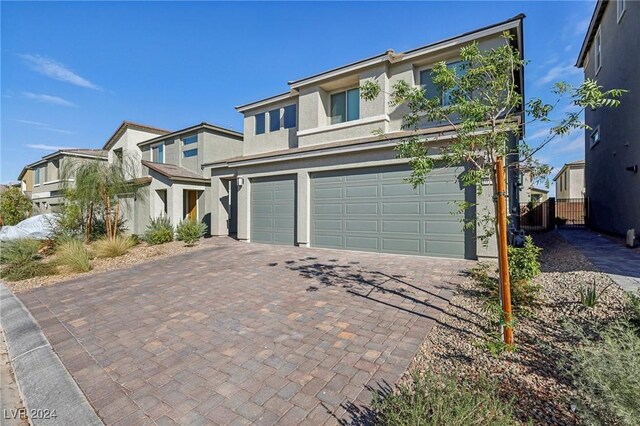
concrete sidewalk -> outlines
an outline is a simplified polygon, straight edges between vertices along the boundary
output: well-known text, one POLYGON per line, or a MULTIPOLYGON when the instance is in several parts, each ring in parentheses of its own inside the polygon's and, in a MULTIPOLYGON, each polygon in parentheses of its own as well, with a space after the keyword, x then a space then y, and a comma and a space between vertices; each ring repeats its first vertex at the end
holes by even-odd
POLYGON ((622 288, 627 291, 634 292, 640 290, 640 252, 626 247, 622 244, 617 244, 612 240, 593 231, 580 229, 563 229, 558 231, 562 237, 582 252, 593 264, 597 268, 601 271, 607 274, 622 288))

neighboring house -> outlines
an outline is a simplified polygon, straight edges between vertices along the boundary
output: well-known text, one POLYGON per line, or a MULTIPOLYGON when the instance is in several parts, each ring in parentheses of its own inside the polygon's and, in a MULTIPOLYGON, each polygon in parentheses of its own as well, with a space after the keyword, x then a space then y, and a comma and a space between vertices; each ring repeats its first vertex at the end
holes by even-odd
POLYGON ((629 90, 621 97, 621 105, 617 108, 586 109, 585 120, 590 129, 585 133, 585 186, 590 208, 589 216, 590 226, 601 231, 624 235, 630 227, 640 231, 640 135, 637 128, 640 117, 640 80, 638 73, 640 64, 640 2, 627 0, 612 1, 598 1, 578 58, 577 66, 584 69, 585 78, 594 79, 606 90, 616 88, 629 90))
POLYGON ((545 201, 548 197, 548 190, 542 188, 538 188, 534 186, 534 179, 532 179, 531 173, 522 173, 520 179, 520 189, 519 198, 520 204, 527 203, 539 203, 545 201))
POLYGON ((548 194, 549 190, 544 189, 540 188, 532 187, 530 191, 529 203, 530 202, 531 202, 536 204, 541 203, 547 200, 548 198, 548 194))
POLYGON ((556 199, 580 199, 584 198, 585 190, 584 180, 585 168, 585 161, 581 160, 564 164, 560 171, 556 175, 553 179, 555 184, 556 199))
POLYGON ((240 155, 243 151, 243 134, 238 132, 203 122, 197 125, 142 141, 137 144, 141 157, 141 173, 137 177, 146 180, 140 199, 130 203, 134 208, 133 217, 135 217, 132 232, 139 234, 144 233, 150 218, 166 214, 174 225, 186 218, 192 218, 205 223, 211 230, 211 184, 210 175, 205 175, 202 165, 209 162, 215 162, 240 155))
MULTIPOLYGON (((65 170, 69 170, 70 174, 73 167, 72 163, 80 161, 107 161, 107 152, 99 149, 64 149, 45 156, 40 160, 25 166, 20 174, 19 179, 23 182, 30 169, 33 174, 33 183, 31 195, 30 197, 34 204, 34 213, 49 213, 57 211, 60 205, 63 201, 62 195, 65 185, 64 179, 65 170)), ((71 181, 74 176, 70 175, 65 178, 71 181)), ((23 183, 23 188, 28 188, 27 183, 23 183)))
MULTIPOLYGON (((242 241, 474 259, 479 256, 495 256, 495 247, 486 248, 475 239, 474 230, 464 229, 463 219, 473 219, 475 212, 458 213, 458 201, 477 203, 480 210, 494 209, 489 187, 479 197, 474 187, 464 188, 457 178, 465 166, 445 167, 440 163, 430 174, 425 184, 415 189, 404 180, 410 173, 409 160, 397 158, 396 144, 411 133, 403 130, 403 118, 408 109, 390 105, 389 89, 401 79, 420 85, 432 96, 431 69, 438 61, 447 61, 454 68, 459 60, 459 48, 475 41, 483 49, 496 47, 505 41, 500 37, 504 31, 512 33, 514 46, 522 52, 522 14, 509 20, 446 40, 401 53, 391 51, 308 77, 289 82, 289 92, 236 107, 244 116, 244 149, 242 155, 223 161, 204 162, 203 167, 211 178, 212 230, 213 235, 226 235, 233 232, 229 225, 237 223, 237 237, 242 241), (376 81, 384 89, 374 101, 362 101, 358 87, 366 81, 376 81), (385 139, 373 134, 378 128, 385 132, 385 139)), ((426 143, 445 144, 452 136, 450 127, 442 123, 424 123, 420 132, 426 143)), ((510 180, 511 198, 517 215, 518 183, 510 180)), ((517 87, 524 87, 522 73, 515 76, 517 87)), ((515 145, 518 141, 512 136, 510 144, 515 145)), ((442 103, 448 102, 444 93, 442 103)))
POLYGON ((26 167, 22 169, 22 170, 18 178, 20 182, 21 191, 29 198, 31 198, 34 182, 34 173, 33 169, 30 169, 26 167))

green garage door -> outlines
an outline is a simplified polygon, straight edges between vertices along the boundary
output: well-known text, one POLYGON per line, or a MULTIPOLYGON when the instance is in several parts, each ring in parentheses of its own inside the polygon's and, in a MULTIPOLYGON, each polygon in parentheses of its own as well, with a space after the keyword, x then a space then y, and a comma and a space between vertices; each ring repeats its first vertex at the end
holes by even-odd
POLYGON ((425 184, 415 189, 403 180, 411 174, 407 166, 320 173, 312 176, 311 204, 312 208, 311 227, 312 245, 318 247, 461 258, 465 258, 465 234, 461 214, 451 214, 459 209, 455 201, 463 201, 465 192, 455 178, 463 168, 437 168, 430 173, 425 184))
POLYGON ((251 180, 251 196, 250 225, 251 241, 256 242, 279 244, 294 245, 295 239, 295 179, 291 176, 280 177, 258 178, 251 180))

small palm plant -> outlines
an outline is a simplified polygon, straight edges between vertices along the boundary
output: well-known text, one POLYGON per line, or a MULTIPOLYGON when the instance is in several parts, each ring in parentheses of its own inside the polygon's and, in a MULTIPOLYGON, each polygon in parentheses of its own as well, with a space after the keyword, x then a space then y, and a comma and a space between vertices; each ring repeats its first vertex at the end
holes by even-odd
POLYGON ((596 281, 594 280, 591 286, 582 286, 579 290, 579 296, 581 304, 586 307, 590 308, 594 308, 598 303, 602 294, 612 285, 610 284, 608 285, 599 292, 597 290, 596 281))

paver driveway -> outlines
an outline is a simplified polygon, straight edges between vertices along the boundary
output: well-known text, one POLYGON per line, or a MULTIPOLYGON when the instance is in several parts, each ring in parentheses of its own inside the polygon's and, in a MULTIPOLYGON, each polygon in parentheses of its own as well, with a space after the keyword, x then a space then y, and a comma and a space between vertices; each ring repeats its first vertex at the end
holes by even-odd
POLYGON ((370 402, 370 392, 365 387, 394 382, 401 376, 450 297, 453 283, 463 279, 460 270, 470 265, 465 261, 249 244, 221 237, 204 249, 114 272, 109 272, 20 295, 60 357, 106 424, 167 424, 176 423, 261 424, 325 424, 349 419, 348 406, 370 402))

